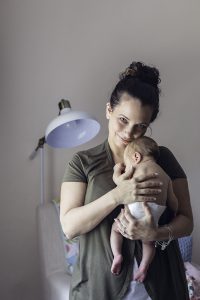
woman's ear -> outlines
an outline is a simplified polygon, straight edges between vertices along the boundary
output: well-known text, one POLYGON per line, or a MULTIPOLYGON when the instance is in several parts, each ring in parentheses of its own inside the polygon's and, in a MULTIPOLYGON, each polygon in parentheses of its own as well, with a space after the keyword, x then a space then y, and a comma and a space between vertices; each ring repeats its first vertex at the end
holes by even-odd
POLYGON ((141 153, 140 153, 136 151, 135 153, 134 151, 134 160, 136 164, 140 163, 142 159, 142 157, 141 153))
POLYGON ((109 102, 108 104, 107 102, 106 107, 106 118, 109 119, 110 119, 110 116, 112 112, 112 109, 109 102))

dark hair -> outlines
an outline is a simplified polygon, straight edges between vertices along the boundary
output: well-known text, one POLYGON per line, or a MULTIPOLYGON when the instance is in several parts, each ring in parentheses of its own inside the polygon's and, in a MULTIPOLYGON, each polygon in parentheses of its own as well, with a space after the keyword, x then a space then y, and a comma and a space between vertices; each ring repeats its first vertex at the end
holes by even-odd
POLYGON ((157 68, 148 66, 140 62, 133 62, 125 71, 121 73, 119 77, 120 79, 113 91, 110 98, 110 104, 112 109, 119 104, 122 94, 126 92, 131 96, 140 100, 143 106, 147 105, 153 107, 153 113, 151 119, 151 123, 155 120, 159 111, 159 98, 160 90, 158 84, 160 83, 159 72, 157 68))
POLYGON ((127 145, 126 150, 127 155, 129 155, 129 157, 132 153, 132 151, 141 153, 143 157, 144 156, 151 156, 157 161, 160 155, 159 147, 155 141, 151 138, 146 136, 142 136, 142 137, 137 138, 127 145))

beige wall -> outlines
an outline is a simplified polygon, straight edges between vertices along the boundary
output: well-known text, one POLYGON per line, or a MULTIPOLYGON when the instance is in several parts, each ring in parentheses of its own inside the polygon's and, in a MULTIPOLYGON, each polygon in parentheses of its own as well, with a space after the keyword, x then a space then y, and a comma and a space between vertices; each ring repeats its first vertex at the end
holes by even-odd
POLYGON ((1 158, 0 171, 1 206, 0 229, 1 236, 0 277, 0 298, 8 300, 31 300, 40 299, 39 266, 37 251, 36 222, 36 208, 40 200, 39 156, 33 161, 29 161, 28 157, 36 145, 39 137, 43 136, 47 123, 57 115, 57 103, 62 98, 68 98, 75 109, 83 109, 95 115, 102 124, 102 130, 98 137, 88 144, 73 150, 53 150, 46 146, 46 199, 50 200, 59 195, 60 182, 67 162, 74 151, 95 145, 106 137, 107 127, 104 116, 105 104, 117 79, 117 74, 133 60, 141 60, 159 67, 162 79, 161 114, 153 126, 153 136, 161 144, 168 146, 175 154, 187 173, 189 182, 195 221, 193 260, 200 263, 200 250, 198 242, 200 223, 199 192, 200 159, 199 122, 200 100, 199 84, 200 74, 200 41, 199 36, 200 20, 199 15, 200 1, 141 1, 128 0, 124 1, 114 0, 89 1, 65 0, 1 0, 0 5, 1 56, 0 73, 0 108, 1 158))

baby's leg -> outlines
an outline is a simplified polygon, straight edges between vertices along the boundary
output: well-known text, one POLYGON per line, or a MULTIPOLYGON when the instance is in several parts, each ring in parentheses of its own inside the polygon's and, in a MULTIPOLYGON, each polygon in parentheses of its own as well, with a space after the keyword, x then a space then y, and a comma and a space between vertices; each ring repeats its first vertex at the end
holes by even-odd
POLYGON ((111 267, 111 271, 114 275, 118 275, 119 274, 121 270, 121 266, 123 259, 121 252, 123 240, 123 236, 118 232, 116 223, 114 222, 112 226, 111 234, 110 239, 111 247, 113 254, 114 257, 113 262, 111 267))
POLYGON ((149 266, 153 259, 155 254, 155 250, 154 243, 152 242, 142 242, 143 253, 142 256, 142 260, 138 269, 134 275, 134 280, 136 280, 140 282, 143 282, 146 276, 148 269, 149 266))

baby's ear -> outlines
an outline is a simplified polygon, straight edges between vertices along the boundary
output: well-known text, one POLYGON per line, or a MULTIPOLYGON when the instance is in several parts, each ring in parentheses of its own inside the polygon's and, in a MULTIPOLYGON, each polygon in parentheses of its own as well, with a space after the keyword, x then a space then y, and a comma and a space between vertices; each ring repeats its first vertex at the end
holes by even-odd
POLYGON ((141 153, 140 153, 136 151, 135 153, 134 151, 134 160, 137 164, 141 162, 142 158, 142 157, 141 153))

